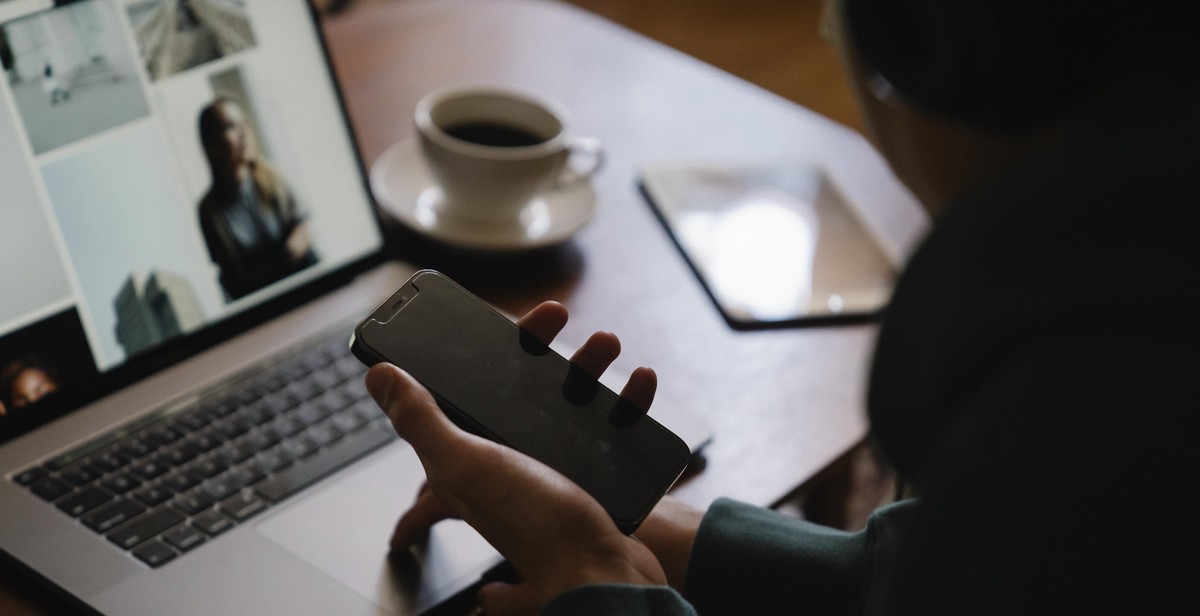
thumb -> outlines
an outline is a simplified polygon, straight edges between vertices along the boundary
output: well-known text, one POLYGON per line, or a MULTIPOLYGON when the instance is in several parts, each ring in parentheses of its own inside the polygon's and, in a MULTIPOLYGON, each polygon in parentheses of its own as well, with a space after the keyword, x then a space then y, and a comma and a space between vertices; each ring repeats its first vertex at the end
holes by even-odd
POLYGON ((536 594, 528 583, 524 583, 516 585, 500 582, 492 582, 481 587, 477 595, 477 602, 487 616, 525 616, 536 614, 541 606, 536 594))
POLYGON ((431 394, 408 373, 389 363, 380 363, 372 367, 367 373, 365 383, 368 391, 380 407, 390 419, 397 434, 410 443, 423 460, 428 456, 435 457, 453 449, 453 441, 463 436, 439 409, 431 394))

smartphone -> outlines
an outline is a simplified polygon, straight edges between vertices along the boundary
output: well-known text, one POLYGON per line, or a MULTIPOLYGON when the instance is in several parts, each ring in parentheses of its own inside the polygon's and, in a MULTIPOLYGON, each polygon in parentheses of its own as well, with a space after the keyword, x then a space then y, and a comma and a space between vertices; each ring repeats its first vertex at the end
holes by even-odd
POLYGON ((681 474, 690 458, 690 449, 679 437, 588 375, 440 272, 422 269, 358 324, 351 338, 351 351, 367 366, 386 361, 406 370, 430 391, 445 414, 461 428, 531 456, 572 480, 600 503, 624 533, 632 533, 681 474))

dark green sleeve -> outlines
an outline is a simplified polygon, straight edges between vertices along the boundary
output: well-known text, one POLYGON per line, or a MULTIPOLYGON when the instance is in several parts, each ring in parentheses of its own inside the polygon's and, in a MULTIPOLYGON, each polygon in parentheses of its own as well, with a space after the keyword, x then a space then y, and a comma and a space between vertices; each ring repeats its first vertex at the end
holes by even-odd
POLYGON ((549 602, 542 610, 541 616, 598 616, 602 615, 663 616, 695 616, 695 610, 673 589, 666 587, 613 584, 601 584, 581 587, 563 594, 549 602))
POLYGON ((701 614, 748 614, 807 613, 827 615, 863 614, 873 602, 871 598, 875 580, 887 568, 878 564, 886 559, 897 543, 897 528, 916 511, 916 501, 907 501, 882 508, 872 516, 866 528, 858 532, 839 531, 726 499, 719 499, 707 512, 701 524, 689 563, 684 594, 701 614))
POLYGON ((741 614, 809 613, 827 615, 871 613, 878 604, 888 561, 898 542, 898 530, 916 511, 916 501, 906 501, 882 508, 873 515, 864 531, 854 532, 839 531, 722 498, 709 509, 701 524, 689 563, 685 593, 691 604, 670 588, 623 585, 596 585, 583 587, 561 595, 546 605, 541 616, 620 614, 654 616, 741 614))

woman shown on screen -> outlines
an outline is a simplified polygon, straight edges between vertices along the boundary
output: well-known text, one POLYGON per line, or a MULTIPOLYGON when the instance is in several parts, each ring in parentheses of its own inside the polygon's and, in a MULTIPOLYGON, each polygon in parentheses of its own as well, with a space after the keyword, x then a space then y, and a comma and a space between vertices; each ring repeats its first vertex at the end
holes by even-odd
POLYGON ((312 265, 318 260, 311 243, 306 217, 282 177, 255 152, 241 107, 231 99, 218 97, 201 111, 199 118, 199 136, 212 173, 212 185, 199 204, 200 223, 211 258, 220 270, 219 279, 227 300, 232 301, 312 265))

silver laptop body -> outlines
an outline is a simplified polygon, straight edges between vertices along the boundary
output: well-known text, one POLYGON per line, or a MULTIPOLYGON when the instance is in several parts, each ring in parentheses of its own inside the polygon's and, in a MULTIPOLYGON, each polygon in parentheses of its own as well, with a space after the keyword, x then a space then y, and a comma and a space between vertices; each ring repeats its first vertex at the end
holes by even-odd
MULTIPOLYGON (((168 478, 217 458, 226 442, 156 476, 153 465, 133 467, 159 454, 119 461, 103 455, 148 430, 167 425, 234 391, 250 377, 299 362, 306 348, 346 341, 353 322, 407 278, 412 268, 383 261, 383 240, 310 6, 302 0, 82 0, 0 0, 0 186, 0 287, 0 370, 6 370, 0 426, 0 550, 75 599, 105 614, 415 614, 463 589, 501 559, 462 523, 442 524, 412 557, 389 556, 386 545, 397 516, 416 494, 424 474, 410 449, 367 415, 323 445, 325 449, 371 433, 366 452, 342 450, 336 468, 305 467, 306 489, 278 488, 276 503, 247 485, 204 479, 187 492, 213 488, 219 497, 202 512, 169 518, 173 528, 145 537, 116 532, 157 510, 138 499, 168 478), (95 481, 78 486, 76 470, 90 466, 95 481), (210 531, 168 532, 195 525, 203 512, 210 531), (227 507, 231 494, 246 496, 247 508, 227 507), (123 523, 116 503, 129 503, 123 523), (154 541, 167 550, 140 550, 154 541)), ((281 473, 319 458, 301 450, 281 473)), ((227 466, 254 466, 264 450, 227 466)), ((362 375, 351 375, 337 385, 350 392, 362 375)))

